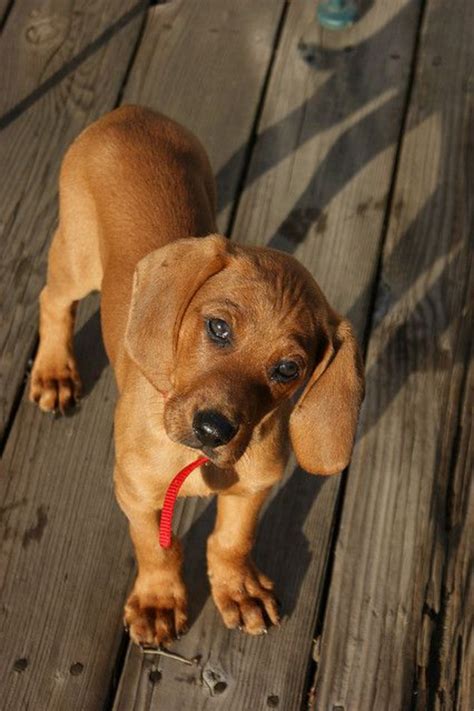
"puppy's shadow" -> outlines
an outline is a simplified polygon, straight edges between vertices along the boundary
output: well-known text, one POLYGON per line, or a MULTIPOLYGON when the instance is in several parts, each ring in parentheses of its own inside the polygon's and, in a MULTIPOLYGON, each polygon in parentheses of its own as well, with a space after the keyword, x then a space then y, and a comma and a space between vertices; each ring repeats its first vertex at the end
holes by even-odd
POLYGON ((83 385, 83 396, 89 395, 108 364, 108 359, 104 347, 101 330, 100 315, 100 309, 98 309, 81 325, 74 338, 74 348, 79 370, 83 385))
MULTIPOLYGON (((312 557, 310 543, 304 532, 304 524, 309 513, 328 478, 308 474, 297 467, 281 486, 270 502, 263 514, 259 523, 254 555, 258 567, 274 581, 276 593, 281 602, 281 613, 290 617, 296 607, 302 585, 312 557)), ((214 498, 191 526, 183 539, 185 550, 184 578, 189 591, 190 619, 191 624, 198 618, 210 594, 210 590, 206 572, 206 541, 213 528, 216 510, 216 502, 214 498)))
POLYGON ((323 487, 329 479, 325 477, 311 475, 297 467, 279 489, 264 513, 259 525, 255 554, 255 560, 259 568, 274 581, 276 593, 281 602, 281 614, 291 616, 298 602, 302 585, 312 558, 311 545, 304 531, 305 522, 323 487))
POLYGON ((189 618, 191 625, 198 618, 210 594, 210 587, 206 572, 207 568, 206 557, 206 542, 213 529, 216 515, 216 497, 213 497, 204 510, 192 524, 187 532, 182 538, 185 556, 183 575, 186 586, 190 594, 188 602, 189 606, 189 618))

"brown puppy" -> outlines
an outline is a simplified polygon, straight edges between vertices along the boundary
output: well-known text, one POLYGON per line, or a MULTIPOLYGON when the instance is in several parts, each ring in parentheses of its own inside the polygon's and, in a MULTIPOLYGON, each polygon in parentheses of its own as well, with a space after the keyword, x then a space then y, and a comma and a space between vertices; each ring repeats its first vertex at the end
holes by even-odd
POLYGON ((265 631, 265 614, 275 624, 279 619, 270 581, 253 566, 250 555, 258 513, 269 491, 284 473, 290 439, 299 463, 310 472, 332 475, 346 467, 350 456, 364 387, 358 349, 350 325, 331 309, 313 278, 294 258, 270 249, 240 247, 215 234, 215 186, 204 149, 190 133, 169 119, 139 107, 125 107, 112 112, 84 131, 71 147, 64 160, 60 180, 60 222, 50 250, 47 283, 40 297, 40 346, 32 372, 30 396, 44 410, 65 409, 80 393, 80 382, 72 349, 75 303, 92 290, 102 290, 102 325, 107 352, 114 369, 120 393, 115 422, 116 454, 115 482, 118 501, 128 518, 138 561, 138 576, 124 612, 133 640, 154 645, 168 641, 186 625, 186 593, 181 576, 181 548, 175 539, 170 549, 159 548, 157 529, 165 492, 173 476, 202 450, 213 462, 194 472, 181 489, 182 496, 218 494, 217 525, 208 542, 208 568, 213 597, 227 627, 243 626, 252 635, 265 631), (294 408, 289 398, 305 385, 294 408))

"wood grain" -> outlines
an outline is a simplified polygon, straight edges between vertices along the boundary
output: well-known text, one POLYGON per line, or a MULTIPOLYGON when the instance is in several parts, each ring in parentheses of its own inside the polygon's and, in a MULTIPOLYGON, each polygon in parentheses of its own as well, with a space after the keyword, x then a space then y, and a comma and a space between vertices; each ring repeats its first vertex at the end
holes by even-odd
POLYGON ((101 709, 106 700, 121 636, 121 621, 124 592, 131 580, 133 557, 125 519, 118 512, 112 485, 113 450, 112 419, 115 388, 109 371, 101 372, 107 362, 101 344, 96 298, 84 305, 77 341, 79 362, 87 384, 97 380, 92 394, 84 400, 80 411, 72 417, 58 419, 41 415, 26 399, 22 402, 4 453, 0 481, 0 600, 0 653, 2 708, 6 711, 25 709, 101 709))
POLYGON ((0 184, 2 262, 0 269, 0 302, 3 306, 0 324, 0 442, 36 339, 37 325, 37 297, 44 279, 45 256, 57 217, 56 201, 58 169, 65 150, 82 128, 96 117, 114 106, 145 15, 145 3, 128 0, 120 3, 78 0, 47 0, 36 7, 22 1, 14 4, 0 39, 0 65, 3 69, 0 97, 0 124, 2 131, 0 158, 4 178, 0 184))
POLYGON ((473 286, 472 256, 474 167, 474 110, 472 76, 474 37, 474 7, 467 1, 458 4, 456 13, 446 13, 444 3, 435 0, 427 5, 412 98, 405 132, 368 353, 368 387, 359 434, 359 443, 350 469, 323 632, 316 684, 314 709, 471 709, 468 678, 472 667, 472 601, 468 602, 472 548, 467 531, 473 524, 471 439, 472 395, 466 387, 466 371, 471 357, 473 286))
MULTIPOLYGON (((428 672, 425 687, 432 707, 438 711, 469 708, 474 698, 474 610, 472 602, 474 598, 472 565, 474 556, 474 548, 472 532, 474 519, 474 490, 472 473, 474 469, 474 443, 473 420, 474 388, 474 354, 471 349, 468 365, 467 381, 454 443, 452 477, 449 483, 449 498, 447 504, 446 529, 447 537, 444 557, 440 607, 435 620, 430 619, 429 641, 428 672)), ((474 297, 471 292, 471 305, 474 297)))
MULTIPOLYGON (((376 3, 368 15, 346 35, 322 35, 312 63, 304 62, 298 49, 299 40, 313 23, 312 4, 291 3, 272 75, 248 175, 232 237, 247 244, 269 244, 294 252, 316 276, 336 307, 351 314, 359 334, 363 334, 369 317, 387 197, 390 186, 418 20, 419 4, 398 2, 393 4, 376 3)), ((139 659, 134 650, 125 666, 115 709, 190 709, 225 708, 233 711, 266 709, 276 705, 285 710, 299 709, 303 703, 314 630, 323 588, 340 479, 311 477, 298 470, 279 489, 262 517, 257 546, 257 561, 275 580, 286 618, 280 629, 271 631, 265 638, 251 639, 224 628, 210 600, 205 576, 204 541, 212 525, 212 511, 204 510, 193 524, 191 514, 181 526, 187 549, 186 564, 192 603, 192 629, 174 648, 187 657, 201 656, 200 668, 189 668, 171 660, 160 661, 161 679, 149 683, 150 664, 139 659), (221 694, 213 693, 206 680, 218 674, 221 694)), ((235 159, 234 153, 221 170, 224 174, 235 159)))

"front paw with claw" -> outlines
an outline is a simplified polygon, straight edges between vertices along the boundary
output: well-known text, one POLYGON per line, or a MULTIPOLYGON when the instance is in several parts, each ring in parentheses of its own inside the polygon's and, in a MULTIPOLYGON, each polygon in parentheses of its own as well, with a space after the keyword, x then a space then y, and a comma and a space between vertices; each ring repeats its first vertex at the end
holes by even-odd
POLYGON ((63 414, 79 402, 82 391, 82 387, 75 361, 73 357, 55 358, 38 355, 34 364, 31 376, 29 397, 31 401, 36 403, 43 412, 54 412, 58 410, 63 414))
POLYGON ((125 606, 124 617, 124 624, 128 628, 131 638, 136 644, 157 647, 168 643, 185 632, 187 623, 187 605, 185 588, 180 580, 172 584, 148 583, 144 585, 137 580, 134 588, 125 606))
POLYGON ((278 626, 280 621, 277 603, 273 593, 273 583, 269 578, 257 570, 254 564, 248 559, 238 562, 226 560, 219 561, 214 559, 209 565, 209 575, 213 599, 222 616, 225 625, 231 629, 238 628, 252 635, 259 635, 267 632, 267 622, 278 626))

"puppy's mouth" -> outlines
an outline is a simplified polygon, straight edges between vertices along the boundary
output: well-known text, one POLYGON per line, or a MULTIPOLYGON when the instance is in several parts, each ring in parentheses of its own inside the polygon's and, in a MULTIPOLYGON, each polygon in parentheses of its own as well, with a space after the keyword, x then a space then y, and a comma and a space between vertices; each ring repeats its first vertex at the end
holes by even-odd
POLYGON ((205 444, 200 441, 193 432, 181 433, 177 436, 171 432, 167 435, 174 441, 185 446, 202 453, 217 467, 222 469, 234 466, 242 456, 247 446, 248 438, 244 432, 239 432, 238 436, 233 440, 227 444, 214 447, 205 444))
POLYGON ((243 452, 228 452, 220 451, 206 447, 200 447, 201 451, 205 454, 214 465, 220 468, 226 468, 235 465, 240 458, 243 452))
POLYGON ((195 436, 191 435, 177 440, 179 443, 198 451, 202 453, 216 466, 220 468, 226 468, 235 465, 242 455, 245 448, 240 446, 232 446, 226 445, 215 448, 204 445, 197 440, 195 436))

